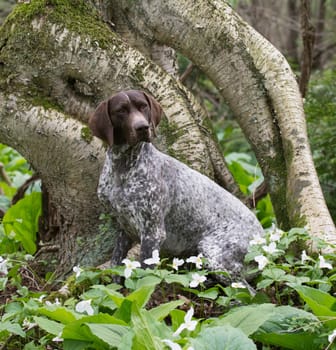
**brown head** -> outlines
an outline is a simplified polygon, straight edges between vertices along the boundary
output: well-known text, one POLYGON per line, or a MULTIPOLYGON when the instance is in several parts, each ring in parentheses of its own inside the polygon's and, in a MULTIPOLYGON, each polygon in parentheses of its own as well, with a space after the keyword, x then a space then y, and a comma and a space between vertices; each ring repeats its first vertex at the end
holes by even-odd
POLYGON ((159 123, 161 118, 162 110, 158 102, 151 96, 144 92, 136 90, 128 90, 116 94, 104 101, 100 103, 96 110, 89 120, 89 126, 94 136, 95 136, 106 142, 109 146, 127 144, 134 145, 142 141, 148 142, 150 141, 155 128, 159 123))

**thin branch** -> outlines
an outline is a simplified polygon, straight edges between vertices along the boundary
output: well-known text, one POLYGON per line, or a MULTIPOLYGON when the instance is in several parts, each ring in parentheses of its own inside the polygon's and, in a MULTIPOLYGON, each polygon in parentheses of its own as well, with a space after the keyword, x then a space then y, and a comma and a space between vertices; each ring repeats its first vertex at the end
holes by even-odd
POLYGON ((179 79, 182 83, 184 82, 191 73, 194 67, 194 64, 191 62, 187 67, 185 71, 182 74, 179 79))
POLYGON ((5 170, 4 164, 0 162, 0 178, 2 178, 5 183, 9 186, 13 185, 12 184, 10 179, 5 170))
POLYGON ((13 197, 12 200, 12 205, 16 203, 21 199, 23 198, 26 191, 29 187, 31 184, 40 179, 39 175, 35 174, 34 174, 20 186, 16 193, 13 197))

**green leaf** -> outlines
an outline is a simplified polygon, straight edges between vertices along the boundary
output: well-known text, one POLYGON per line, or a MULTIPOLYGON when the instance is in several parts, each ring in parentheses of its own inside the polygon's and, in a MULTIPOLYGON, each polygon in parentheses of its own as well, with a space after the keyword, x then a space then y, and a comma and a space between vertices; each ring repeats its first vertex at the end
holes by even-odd
POLYGON ((139 308, 144 307, 150 298, 152 294, 155 289, 155 285, 145 285, 136 290, 127 296, 126 299, 130 301, 134 301, 137 305, 139 308))
POLYGON ((138 280, 136 285, 136 289, 138 289, 144 286, 149 286, 149 287, 158 285, 162 280, 160 277, 153 275, 148 275, 138 280))
POLYGON ((173 274, 166 276, 164 279, 168 284, 175 283, 181 284, 184 287, 188 287, 190 282, 190 278, 187 275, 183 274, 173 274))
POLYGON ((62 336, 64 339, 64 350, 79 350, 86 349, 90 346, 94 348, 102 350, 105 349, 109 349, 105 342, 91 332, 89 324, 110 324, 123 326, 127 326, 124 321, 119 320, 114 317, 107 314, 97 314, 99 315, 86 316, 76 321, 69 323, 65 325, 63 331, 62 336))
POLYGON ((120 342, 121 342, 123 338, 130 330, 130 328, 126 326, 124 326, 113 324, 98 324, 86 323, 86 326, 89 328, 93 335, 94 335, 103 341, 107 344, 111 346, 117 347, 120 342))
POLYGON ((256 333, 252 335, 252 338, 263 343, 282 347, 287 349, 300 350, 312 350, 320 348, 318 345, 321 339, 316 331, 321 325, 317 318, 312 314, 294 307, 288 306, 275 307, 273 313, 265 323, 260 327, 256 333))
POLYGON ((4 229, 7 236, 12 236, 14 233, 14 238, 22 243, 23 247, 28 253, 33 254, 36 252, 36 234, 38 231, 38 220, 41 213, 41 192, 35 192, 26 196, 8 209, 4 216, 3 221, 4 229))
POLYGON ((76 320, 82 316, 76 314, 75 312, 68 309, 64 307, 56 305, 52 305, 50 306, 42 307, 38 309, 38 313, 42 315, 44 315, 52 319, 53 320, 58 321, 64 324, 67 324, 76 320))
POLYGON ((211 300, 215 300, 218 296, 218 288, 216 287, 214 287, 198 293, 198 297, 203 298, 209 299, 211 300))
POLYGON ((171 337, 171 332, 167 326, 162 322, 161 323, 155 320, 150 313, 146 310, 139 308, 136 303, 133 303, 132 310, 132 327, 135 333, 133 348, 139 350, 163 350, 164 346, 161 339, 165 339, 171 337))
POLYGON ((305 286, 292 286, 299 294, 302 299, 306 302, 313 312, 320 320, 325 321, 325 324, 331 329, 336 329, 336 298, 327 293, 317 289, 305 286))
POLYGON ((224 326, 210 327, 203 327, 201 331, 198 336, 194 339, 190 339, 190 342, 193 347, 198 350, 255 350, 257 349, 254 343, 239 329, 233 327, 229 325, 222 325, 224 326))
POLYGON ((221 319, 213 321, 215 325, 223 325, 228 324, 233 327, 238 328, 248 336, 252 334, 257 331, 260 326, 273 314, 275 308, 275 304, 263 304, 259 305, 252 305, 244 306, 234 309, 221 319))
POLYGON ((4 322, 1 322, 0 325, 0 333, 4 331, 6 331, 12 334, 15 334, 20 336, 24 338, 25 336, 26 338, 26 333, 22 330, 21 326, 17 323, 12 323, 8 321, 4 322))
POLYGON ((59 323, 42 317, 34 316, 34 320, 38 325, 39 327, 47 332, 56 336, 60 334, 63 331, 64 325, 63 325, 59 323))
POLYGON ((177 307, 185 303, 184 302, 183 300, 175 300, 177 301, 173 301, 163 304, 162 304, 150 310, 149 311, 150 315, 156 320, 158 321, 162 321, 169 313, 177 307))

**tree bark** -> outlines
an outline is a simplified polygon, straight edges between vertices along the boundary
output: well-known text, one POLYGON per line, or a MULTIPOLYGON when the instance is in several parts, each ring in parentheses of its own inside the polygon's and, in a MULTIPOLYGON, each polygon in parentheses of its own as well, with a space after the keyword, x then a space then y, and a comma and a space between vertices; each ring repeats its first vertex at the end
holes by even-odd
POLYGON ((306 0, 301 0, 300 5, 300 12, 301 28, 303 47, 301 63, 300 88, 301 93, 303 98, 305 97, 307 90, 311 72, 313 60, 314 45, 315 37, 315 29, 311 22, 311 18, 310 1, 306 0))
MULTIPOLYGON (((151 61, 126 44, 102 21, 89 3, 85 1, 74 0, 58 5, 49 1, 35 1, 17 6, 0 30, 0 141, 18 150, 32 165, 41 178, 49 194, 48 207, 54 211, 49 224, 49 233, 42 237, 43 247, 39 253, 44 259, 44 251, 52 253, 58 262, 59 273, 66 273, 76 264, 97 265, 109 259, 114 244, 110 230, 99 230, 99 215, 103 210, 96 197, 96 188, 105 150, 99 140, 93 139, 86 125, 89 116, 99 102, 117 90, 132 88, 146 90, 158 99, 164 109, 166 117, 160 128, 159 146, 210 177, 222 174, 225 163, 214 141, 203 110, 184 87, 151 61)), ((228 188, 236 188, 231 176, 222 180, 228 188)))
POLYGON ((154 5, 151 1, 144 0, 140 2, 112 1, 110 6, 121 9, 122 16, 112 18, 117 27, 119 22, 128 23, 130 27, 150 40, 155 40, 179 50, 204 71, 217 87, 234 112, 238 121, 254 150, 265 177, 279 224, 284 228, 307 225, 313 236, 321 237, 332 243, 336 242, 335 228, 325 203, 314 166, 307 138, 306 126, 301 97, 295 77, 284 57, 268 42, 247 24, 224 2, 208 0, 196 4, 190 0, 179 1, 173 0, 157 0, 154 5))

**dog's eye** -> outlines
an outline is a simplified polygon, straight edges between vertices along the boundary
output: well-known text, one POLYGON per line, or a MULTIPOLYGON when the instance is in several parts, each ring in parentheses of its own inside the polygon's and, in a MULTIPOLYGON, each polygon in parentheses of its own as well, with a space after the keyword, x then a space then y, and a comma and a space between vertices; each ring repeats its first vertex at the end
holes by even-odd
POLYGON ((138 109, 142 111, 146 109, 147 109, 148 105, 147 107, 147 104, 139 104, 138 107, 138 109))
POLYGON ((119 109, 115 112, 119 115, 123 115, 127 113, 128 113, 128 112, 127 108, 123 107, 119 109))

